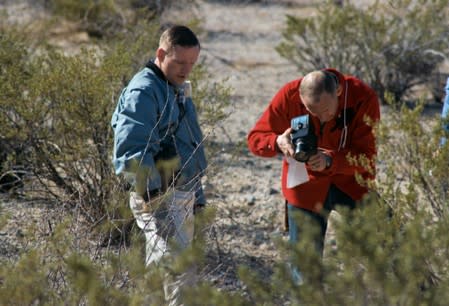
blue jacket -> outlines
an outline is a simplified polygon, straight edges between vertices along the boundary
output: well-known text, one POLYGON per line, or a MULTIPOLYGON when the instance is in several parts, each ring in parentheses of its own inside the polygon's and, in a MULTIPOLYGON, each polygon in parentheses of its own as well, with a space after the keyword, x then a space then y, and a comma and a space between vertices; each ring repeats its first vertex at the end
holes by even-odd
MULTIPOLYGON (((445 131, 449 133, 449 122, 448 124, 449 116, 449 78, 447 78, 447 82, 445 88, 445 96, 444 103, 441 116, 445 123, 444 123, 443 127, 445 131)), ((441 140, 441 145, 443 145, 445 144, 447 140, 444 136, 441 140)))
POLYGON ((183 87, 175 87, 166 80, 160 69, 150 62, 147 66, 135 75, 121 93, 115 110, 112 117, 111 124, 114 131, 114 140, 113 163, 116 174, 125 174, 133 172, 132 165, 139 164, 150 168, 150 177, 148 183, 149 190, 161 189, 161 175, 156 169, 155 156, 162 151, 173 151, 177 154, 181 161, 177 184, 178 188, 182 190, 195 190, 197 204, 204 204, 205 200, 201 186, 201 178, 207 166, 203 143, 203 136, 198 121, 195 107, 191 98, 183 96, 183 87))

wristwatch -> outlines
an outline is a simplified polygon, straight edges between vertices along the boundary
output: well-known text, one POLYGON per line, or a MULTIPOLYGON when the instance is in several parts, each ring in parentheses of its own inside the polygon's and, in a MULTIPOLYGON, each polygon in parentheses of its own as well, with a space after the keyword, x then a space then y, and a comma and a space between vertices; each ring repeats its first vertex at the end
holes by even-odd
POLYGON ((331 167, 332 163, 332 157, 328 155, 325 155, 326 163, 326 167, 324 168, 329 169, 331 167))

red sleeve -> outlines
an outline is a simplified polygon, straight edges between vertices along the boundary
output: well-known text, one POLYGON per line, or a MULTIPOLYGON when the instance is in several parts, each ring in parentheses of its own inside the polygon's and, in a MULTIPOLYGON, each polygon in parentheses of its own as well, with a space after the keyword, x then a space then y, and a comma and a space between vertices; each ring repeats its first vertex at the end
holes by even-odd
POLYGON ((290 127, 290 121, 292 117, 292 112, 291 108, 295 101, 299 106, 299 95, 298 88, 299 80, 287 83, 287 84, 279 90, 272 100, 271 102, 249 133, 247 139, 249 149, 253 154, 264 157, 273 157, 280 152, 277 148, 276 142, 277 136, 281 134, 290 127))
POLYGON ((380 110, 378 97, 372 89, 363 84, 362 88, 357 88, 356 95, 357 101, 357 110, 353 121, 348 127, 347 143, 344 149, 338 152, 333 152, 333 165, 335 165, 332 170, 333 174, 353 175, 359 173, 364 175, 373 176, 375 171, 376 143, 374 128, 376 123, 380 120, 380 110), (364 157, 368 158, 370 166, 368 167, 349 161, 348 156, 359 158, 364 157))

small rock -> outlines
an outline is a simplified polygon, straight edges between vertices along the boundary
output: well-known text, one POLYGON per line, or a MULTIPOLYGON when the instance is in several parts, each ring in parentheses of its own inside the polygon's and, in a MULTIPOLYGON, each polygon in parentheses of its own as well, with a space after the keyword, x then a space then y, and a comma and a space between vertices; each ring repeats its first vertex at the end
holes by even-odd
POLYGON ((279 194, 279 190, 278 190, 274 188, 270 188, 269 193, 269 195, 279 194))
POLYGON ((246 197, 246 201, 247 205, 251 206, 255 204, 256 200, 255 196, 251 195, 246 197))
POLYGON ((25 236, 22 230, 20 229, 18 229, 16 233, 16 237, 21 238, 23 238, 25 236))

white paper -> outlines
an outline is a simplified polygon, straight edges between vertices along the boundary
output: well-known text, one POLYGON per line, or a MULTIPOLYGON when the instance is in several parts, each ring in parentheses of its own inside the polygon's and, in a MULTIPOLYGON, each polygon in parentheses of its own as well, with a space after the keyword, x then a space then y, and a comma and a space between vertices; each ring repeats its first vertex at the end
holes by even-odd
POLYGON ((296 161, 295 159, 290 157, 286 157, 286 160, 289 165, 288 164, 287 184, 287 188, 293 188, 308 181, 309 179, 308 175, 307 170, 304 163, 296 161))

